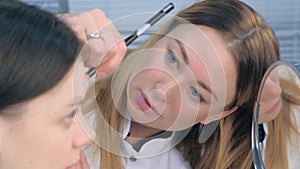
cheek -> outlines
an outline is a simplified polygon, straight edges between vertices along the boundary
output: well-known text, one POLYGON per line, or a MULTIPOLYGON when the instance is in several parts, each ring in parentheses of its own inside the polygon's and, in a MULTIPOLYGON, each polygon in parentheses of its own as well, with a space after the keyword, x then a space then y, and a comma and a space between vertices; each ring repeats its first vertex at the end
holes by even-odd
POLYGON ((277 99, 281 96, 281 92, 282 90, 279 84, 275 82, 270 79, 267 79, 267 80, 263 89, 262 94, 262 101, 268 101, 277 99))
POLYGON ((276 111, 278 112, 266 113, 260 113, 259 116, 259 123, 263 123, 272 121, 273 120, 277 117, 280 112, 281 111, 276 111))
POLYGON ((165 119, 170 119, 169 122, 170 124, 171 122, 173 126, 172 130, 181 130, 186 129, 193 126, 195 124, 199 122, 203 119, 203 114, 198 113, 199 107, 198 106, 194 106, 196 103, 195 104, 191 103, 191 100, 189 100, 189 103, 185 102, 183 98, 182 97, 183 100, 180 99, 180 97, 174 97, 177 99, 172 101, 174 101, 172 105, 168 105, 166 112, 167 114, 168 112, 168 116, 165 117, 165 119))
POLYGON ((173 117, 171 118, 173 119, 180 118, 178 117, 182 114, 184 114, 183 108, 180 96, 178 97, 176 97, 168 98, 166 107, 164 113, 168 113, 168 114, 173 117))
POLYGON ((70 150, 71 146, 71 142, 70 136, 67 132, 63 133, 54 125, 48 126, 42 123, 36 123, 32 122, 23 122, 9 129, 9 133, 5 134, 8 136, 1 143, 6 146, 2 149, 3 161, 9 162, 5 165, 12 166, 12 168, 34 169, 38 169, 42 168, 47 169, 57 169, 66 167, 68 163, 68 159, 72 155, 70 150), (18 160, 16 163, 16 158, 18 160))
POLYGON ((209 106, 202 104, 200 108, 199 107, 199 111, 196 118, 195 124, 200 122, 205 124, 214 120, 215 120, 215 119, 220 117, 220 113, 215 113, 218 111, 214 110, 210 110, 210 113, 209 110, 209 106))

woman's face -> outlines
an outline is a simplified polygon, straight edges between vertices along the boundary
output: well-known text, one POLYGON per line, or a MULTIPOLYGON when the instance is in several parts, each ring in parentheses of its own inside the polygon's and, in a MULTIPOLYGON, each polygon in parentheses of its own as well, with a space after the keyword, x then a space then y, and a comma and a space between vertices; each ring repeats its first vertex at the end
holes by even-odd
POLYGON ((0 166, 1 169, 65 169, 76 168, 75 165, 79 160, 80 150, 81 147, 91 142, 91 140, 82 127, 81 123, 78 119, 78 112, 76 113, 73 101, 73 76, 74 68, 69 72, 62 81, 53 88, 45 93, 29 101, 22 104, 13 110, 7 110, 19 115, 15 117, 0 117, 1 132, 0 153, 1 151, 0 166))
POLYGON ((138 53, 138 59, 128 82, 128 100, 127 104, 128 112, 133 120, 139 123, 149 127, 166 130, 181 130, 189 127, 199 122, 209 122, 223 117, 223 108, 234 100, 237 74, 233 57, 230 55, 225 44, 220 36, 211 28, 204 26, 197 26, 197 30, 190 30, 189 25, 179 25, 167 35, 163 37, 155 44, 153 48, 138 53))
POLYGON ((276 118, 278 115, 280 111, 281 107, 281 94, 282 90, 279 82, 279 78, 278 73, 276 69, 274 69, 270 74, 266 80, 265 84, 263 88, 261 99, 260 109, 259 118, 259 123, 267 122, 272 120, 276 118))

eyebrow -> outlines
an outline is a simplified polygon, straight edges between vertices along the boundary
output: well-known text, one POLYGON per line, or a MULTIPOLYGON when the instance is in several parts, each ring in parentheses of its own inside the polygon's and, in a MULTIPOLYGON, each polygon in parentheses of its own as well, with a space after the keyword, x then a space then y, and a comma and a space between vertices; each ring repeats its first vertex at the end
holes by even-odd
POLYGON ((177 39, 175 39, 175 41, 178 45, 180 48, 180 50, 181 52, 185 63, 188 64, 189 62, 189 60, 187 56, 187 53, 184 47, 183 46, 182 42, 181 42, 177 39))
MULTIPOLYGON (((177 39, 175 39, 175 41, 178 45, 180 47, 180 51, 181 51, 185 64, 186 63, 188 66, 189 60, 187 56, 187 53, 182 43, 183 42, 181 42, 177 39)), ((202 87, 206 90, 213 96, 216 101, 218 101, 218 99, 214 91, 211 90, 205 83, 201 81, 197 81, 198 85, 202 87)))

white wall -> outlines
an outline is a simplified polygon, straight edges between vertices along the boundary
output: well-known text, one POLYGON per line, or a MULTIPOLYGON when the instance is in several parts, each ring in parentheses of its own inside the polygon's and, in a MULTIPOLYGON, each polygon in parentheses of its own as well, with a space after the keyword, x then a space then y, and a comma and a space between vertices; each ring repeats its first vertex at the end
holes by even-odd
MULTIPOLYGON (((121 34, 125 37, 135 30, 139 26, 152 16, 163 7, 171 1, 167 0, 150 0, 146 1, 136 0, 23 0, 23 1, 40 6, 52 12, 63 12, 69 9, 70 12, 79 12, 97 8, 103 9, 108 17, 112 20, 121 34)), ((264 16, 266 20, 274 29, 279 39, 281 52, 281 57, 284 59, 298 60, 300 63, 300 0, 243 0, 264 16)), ((196 1, 194 0, 172 0, 176 8, 169 14, 174 14, 178 11, 190 5, 196 1)), ((162 20, 154 26, 154 28, 165 21, 162 20)), ((139 38, 136 43, 138 43, 141 38, 139 38)))
POLYGON ((281 52, 281 57, 284 59, 289 59, 296 60, 300 62, 300 1, 298 0, 258 0, 243 0, 250 5, 261 14, 263 15, 268 23, 273 26, 277 35, 279 39, 281 52))

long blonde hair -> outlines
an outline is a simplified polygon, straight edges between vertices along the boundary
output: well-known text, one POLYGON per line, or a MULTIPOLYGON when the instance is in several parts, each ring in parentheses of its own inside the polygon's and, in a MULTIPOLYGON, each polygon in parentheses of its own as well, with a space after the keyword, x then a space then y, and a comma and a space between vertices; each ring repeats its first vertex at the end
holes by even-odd
MULTIPOLYGON (((103 80, 97 81, 93 87, 91 87, 86 97, 93 97, 93 93, 97 94, 96 95, 96 100, 97 104, 96 107, 100 109, 101 114, 96 114, 94 122, 96 129, 95 129, 97 134, 96 139, 99 144, 100 141, 100 146, 93 143, 94 151, 94 158, 100 150, 101 154, 101 169, 106 169, 117 168, 115 169, 123 168, 122 156, 120 155, 125 152, 121 151, 122 139, 118 133, 123 133, 123 129, 126 119, 121 115, 116 107, 120 108, 124 105, 126 105, 127 98, 126 97, 126 86, 129 79, 130 74, 136 63, 137 57, 139 57, 139 51, 153 47, 153 45, 167 33, 174 29, 179 23, 183 23, 183 21, 178 18, 174 17, 164 25, 157 31, 146 41, 137 49, 133 50, 129 50, 125 58, 122 62, 118 69, 113 73, 114 77, 110 76, 103 80), (113 83, 113 79, 117 79, 117 82, 113 83), (111 151, 107 151, 107 149, 111 151)), ((87 112, 91 111, 96 105, 90 104, 86 111, 87 112)))

